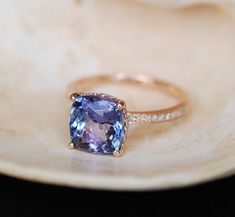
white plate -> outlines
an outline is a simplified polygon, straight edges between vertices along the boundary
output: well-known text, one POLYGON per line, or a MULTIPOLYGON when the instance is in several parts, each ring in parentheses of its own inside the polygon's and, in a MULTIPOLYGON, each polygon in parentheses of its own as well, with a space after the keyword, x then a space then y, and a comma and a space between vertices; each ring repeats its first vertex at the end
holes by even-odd
MULTIPOLYGON (((0 43, 0 145, 0 169, 2 173, 35 181, 80 187, 110 189, 152 189, 169 188, 193 184, 232 174, 235 168, 235 58, 235 23, 233 18, 223 10, 207 7, 203 7, 171 11, 162 11, 158 9, 127 2, 105 1, 93 2, 88 0, 84 3, 64 1, 58 3, 25 1, 20 4, 5 2, 0 8, 0 24, 1 28, 0 43), (117 158, 90 154, 66 149, 69 141, 68 128, 68 116, 70 104, 66 90, 70 82, 79 77, 97 73, 99 71, 111 72, 116 71, 138 72, 151 74, 161 79, 178 84, 190 94, 192 111, 187 117, 169 124, 159 124, 131 129, 127 142, 127 148, 123 157, 117 158)), ((99 88, 118 97, 127 97, 129 108, 150 108, 156 103, 159 107, 159 101, 154 101, 151 95, 145 96, 141 90, 123 89, 99 88)))

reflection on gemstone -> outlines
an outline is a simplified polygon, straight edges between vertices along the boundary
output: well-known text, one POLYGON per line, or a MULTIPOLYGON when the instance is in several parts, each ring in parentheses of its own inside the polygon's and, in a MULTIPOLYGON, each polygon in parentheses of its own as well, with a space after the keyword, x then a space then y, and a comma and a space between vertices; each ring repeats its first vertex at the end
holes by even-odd
POLYGON ((123 111, 118 109, 116 101, 107 97, 88 95, 83 96, 77 96, 73 104, 71 109, 69 127, 70 125, 70 136, 75 148, 80 149, 94 153, 110 154, 114 152, 120 150, 123 142, 124 134, 124 115, 123 111))

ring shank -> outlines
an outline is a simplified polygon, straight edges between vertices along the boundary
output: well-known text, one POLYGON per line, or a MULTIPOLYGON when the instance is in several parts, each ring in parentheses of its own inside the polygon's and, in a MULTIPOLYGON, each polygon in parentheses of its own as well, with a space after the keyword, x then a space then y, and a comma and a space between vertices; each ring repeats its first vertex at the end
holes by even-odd
POLYGON ((138 74, 130 74, 118 73, 114 75, 101 75, 84 78, 74 81, 69 87, 69 93, 76 92, 86 92, 90 89, 97 85, 105 84, 110 83, 121 83, 132 84, 142 86, 146 86, 151 89, 160 91, 178 100, 178 103, 175 105, 164 109, 148 111, 137 111, 139 112, 131 111, 127 111, 129 123, 140 123, 159 122, 163 122, 175 119, 181 117, 187 110, 188 102, 188 98, 185 92, 178 87, 174 85, 156 79, 148 75, 138 74))

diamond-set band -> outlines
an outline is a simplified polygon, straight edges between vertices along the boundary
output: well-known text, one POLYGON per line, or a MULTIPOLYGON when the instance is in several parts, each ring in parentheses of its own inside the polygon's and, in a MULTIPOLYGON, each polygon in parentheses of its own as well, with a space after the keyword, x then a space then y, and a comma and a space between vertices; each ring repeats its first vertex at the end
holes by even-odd
POLYGON ((160 114, 149 114, 131 113, 127 113, 128 118, 128 122, 132 124, 135 123, 150 123, 161 122, 170 121, 178 118, 182 116, 187 112, 187 108, 184 108, 177 111, 164 113, 160 114))

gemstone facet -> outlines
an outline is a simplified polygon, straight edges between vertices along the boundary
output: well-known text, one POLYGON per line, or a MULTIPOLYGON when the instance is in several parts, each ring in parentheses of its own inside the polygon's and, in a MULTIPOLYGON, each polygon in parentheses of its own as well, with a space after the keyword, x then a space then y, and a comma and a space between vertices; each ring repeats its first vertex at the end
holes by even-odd
POLYGON ((69 124, 71 141, 76 149, 83 150, 94 153, 107 154, 111 154, 115 151, 120 151, 123 143, 125 132, 125 115, 123 110, 118 108, 118 101, 109 97, 96 95, 78 95, 72 105, 69 124))

